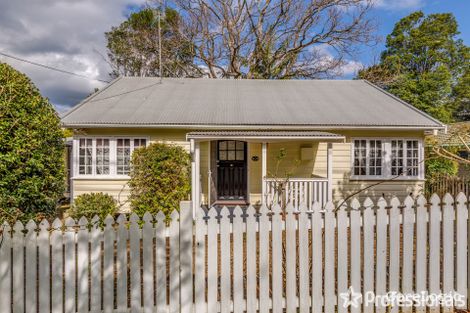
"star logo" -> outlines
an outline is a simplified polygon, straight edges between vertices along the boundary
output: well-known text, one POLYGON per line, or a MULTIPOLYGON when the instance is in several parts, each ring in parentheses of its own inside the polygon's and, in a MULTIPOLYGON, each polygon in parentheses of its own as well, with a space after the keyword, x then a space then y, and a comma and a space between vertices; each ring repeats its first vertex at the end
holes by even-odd
POLYGON ((351 285, 346 293, 340 293, 340 296, 343 300, 343 306, 344 308, 348 308, 350 306, 355 308, 359 307, 362 301, 362 295, 361 293, 357 293, 355 292, 353 287, 351 285))

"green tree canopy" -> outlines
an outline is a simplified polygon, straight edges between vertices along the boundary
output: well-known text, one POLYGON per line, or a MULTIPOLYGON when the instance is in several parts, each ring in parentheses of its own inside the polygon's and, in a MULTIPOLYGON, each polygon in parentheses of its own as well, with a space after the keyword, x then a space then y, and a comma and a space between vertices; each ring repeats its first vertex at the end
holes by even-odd
POLYGON ((359 72, 358 78, 367 79, 375 83, 418 108, 445 122, 451 122, 457 115, 459 106, 456 101, 457 93, 461 96, 460 90, 469 88, 468 80, 462 79, 469 67, 470 48, 465 46, 462 40, 457 38, 459 34, 457 21, 451 13, 431 14, 427 16, 419 10, 400 20, 395 26, 391 34, 387 36, 386 49, 381 55, 380 63, 359 72))
MULTIPOLYGON (((138 12, 131 14, 128 19, 118 26, 105 33, 107 41, 108 55, 110 62, 113 67, 113 71, 112 75, 116 76, 120 75, 129 76, 159 76, 159 35, 157 21, 157 12, 149 7, 138 12)), ((163 76, 168 77, 172 77, 193 76, 196 68, 193 64, 194 54, 192 43, 183 36, 180 31, 180 15, 173 9, 167 8, 161 20, 162 52, 163 76)))
POLYGON ((26 76, 5 63, 0 63, 0 220, 26 220, 41 215, 46 217, 54 214, 58 199, 63 195, 64 185, 64 150, 63 133, 60 127, 60 120, 54 109, 47 99, 43 98, 38 90, 26 76))

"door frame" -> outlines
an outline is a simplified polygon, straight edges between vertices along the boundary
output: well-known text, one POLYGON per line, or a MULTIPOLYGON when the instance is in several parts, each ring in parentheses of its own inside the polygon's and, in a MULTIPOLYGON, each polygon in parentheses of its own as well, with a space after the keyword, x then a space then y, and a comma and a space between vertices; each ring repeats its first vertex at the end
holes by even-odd
POLYGON ((211 200, 210 206, 220 204, 250 204, 250 167, 249 163, 250 147, 250 142, 246 141, 228 138, 223 138, 210 141, 209 142, 210 147, 209 148, 210 153, 209 160, 210 158, 211 175, 213 176, 208 179, 213 180, 215 186, 214 191, 210 196, 211 200), (245 145, 245 181, 246 195, 244 200, 238 199, 229 200, 219 199, 218 190, 218 186, 219 182, 218 177, 218 170, 217 163, 219 156, 219 141, 242 141, 245 145))

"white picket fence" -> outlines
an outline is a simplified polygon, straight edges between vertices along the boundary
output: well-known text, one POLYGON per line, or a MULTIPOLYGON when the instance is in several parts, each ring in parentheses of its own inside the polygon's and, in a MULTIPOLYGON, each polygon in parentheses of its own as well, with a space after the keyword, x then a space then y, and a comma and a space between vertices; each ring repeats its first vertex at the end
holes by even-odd
MULTIPOLYGON (((27 224, 3 225, 0 253, 0 311, 5 313, 86 312, 192 312, 202 313, 223 312, 289 312, 387 312, 398 312, 398 307, 391 308, 368 306, 344 308, 342 294, 351 290, 363 294, 370 290, 381 296, 392 290, 405 294, 425 292, 437 294, 457 292, 467 298, 469 285, 468 268, 468 236, 469 224, 467 200, 462 193, 454 200, 448 195, 441 201, 435 194, 428 205, 425 198, 386 201, 380 200, 374 204, 369 198, 361 204, 356 200, 337 209, 329 202, 323 209, 316 203, 310 211, 303 204, 299 207, 288 206, 284 212, 279 206, 257 210, 253 207, 204 211, 200 209, 194 222, 190 203, 182 202, 180 215, 174 211, 168 224, 163 213, 154 217, 147 213, 140 221, 135 214, 127 218, 122 214, 115 222, 111 217, 107 218, 103 229, 83 218, 77 224, 73 219, 57 220, 50 225, 44 221, 38 226, 32 221, 27 224)), ((401 312, 412 312, 413 307, 403 307, 401 312)), ((429 308, 431 312, 441 312, 438 306, 429 308)), ((444 312, 453 312, 453 307, 445 307, 444 312)), ((416 312, 426 312, 426 308, 418 307, 416 312)), ((467 300, 461 309, 468 307, 467 300)))

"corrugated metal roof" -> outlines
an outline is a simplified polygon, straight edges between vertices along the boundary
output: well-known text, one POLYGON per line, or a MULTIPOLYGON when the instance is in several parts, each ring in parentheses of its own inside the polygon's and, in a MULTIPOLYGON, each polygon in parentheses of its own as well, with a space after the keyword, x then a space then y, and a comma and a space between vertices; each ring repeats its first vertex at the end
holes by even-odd
POLYGON ((465 122, 458 122, 450 124, 448 126, 447 132, 443 131, 444 130, 439 131, 437 135, 432 137, 432 141, 445 146, 464 146, 465 144, 470 145, 470 141, 468 139, 468 135, 467 135, 470 130, 470 120, 465 122))
POLYGON ((288 138, 297 139, 302 138, 309 139, 316 138, 321 139, 342 140, 345 138, 344 136, 328 132, 316 131, 280 131, 272 130, 250 131, 244 131, 236 130, 232 131, 226 130, 221 131, 196 131, 188 133, 186 137, 189 139, 192 138, 196 139, 201 138, 210 138, 214 139, 219 138, 237 138, 248 139, 252 138, 261 139, 284 139, 288 138))
POLYGON ((63 116, 62 123, 67 127, 145 126, 149 127, 168 126, 212 125, 227 126, 308 126, 314 127, 357 126, 437 128, 443 126, 438 121, 365 81, 357 80, 237 80, 215 79, 164 79, 161 85, 158 78, 135 78, 127 77, 118 79, 96 94, 92 95, 63 116))

